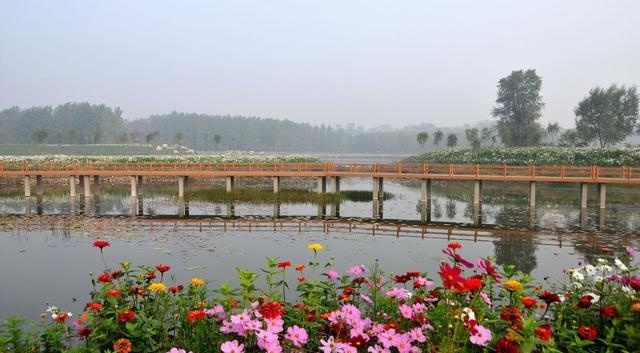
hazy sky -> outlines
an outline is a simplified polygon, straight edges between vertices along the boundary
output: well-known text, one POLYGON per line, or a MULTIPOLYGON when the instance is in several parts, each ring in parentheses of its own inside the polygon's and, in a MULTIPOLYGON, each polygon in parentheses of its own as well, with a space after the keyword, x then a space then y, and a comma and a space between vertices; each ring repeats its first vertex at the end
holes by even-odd
POLYGON ((613 84, 640 85, 640 0, 453 1, 351 1, 347 0, 165 1, 153 0, 57 1, 1 0, 0 5, 0 107, 62 104, 69 101, 87 101, 121 107, 129 120, 172 111, 255 116, 330 125, 353 123, 367 128, 384 124, 403 126, 428 122, 440 126, 471 124, 489 118, 496 97, 497 81, 514 70, 534 68, 542 78, 545 107, 542 123, 558 122, 566 128, 574 125, 573 107, 594 87, 613 84))

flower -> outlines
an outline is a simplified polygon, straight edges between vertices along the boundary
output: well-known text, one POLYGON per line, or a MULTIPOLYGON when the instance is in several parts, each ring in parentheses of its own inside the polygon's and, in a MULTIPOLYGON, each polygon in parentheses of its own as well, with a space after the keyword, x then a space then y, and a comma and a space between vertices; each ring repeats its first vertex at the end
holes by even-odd
POLYGON ((525 306, 527 308, 531 308, 536 306, 537 301, 535 298, 529 297, 522 297, 520 300, 524 307, 525 306))
POLYGON ((106 283, 110 283, 112 282, 112 278, 110 274, 105 272, 102 272, 98 277, 98 281, 101 282, 106 283))
POLYGON ((154 267, 161 273, 164 273, 170 270, 170 266, 165 264, 159 264, 154 267))
MULTIPOLYGON (((174 347, 165 353, 187 353, 184 349, 179 348, 175 347, 174 347)), ((194 352, 189 351, 191 352, 187 352, 189 353, 193 353, 194 352)))
POLYGON ((482 289, 483 285, 483 280, 475 277, 470 277, 472 278, 465 279, 463 283, 463 286, 465 290, 472 292, 478 291, 478 290, 482 289))
POLYGON ((292 265, 290 261, 282 261, 284 262, 279 262, 277 265, 278 268, 283 268, 290 267, 292 265))
POLYGON ((612 305, 607 306, 603 307, 601 311, 603 316, 610 318, 615 318, 619 316, 616 306, 612 305))
POLYGON ((548 324, 544 324, 537 328, 536 327, 535 333, 537 337, 544 341, 548 341, 550 340, 552 336, 552 332, 551 325, 548 324))
POLYGON ((130 340, 126 338, 120 338, 114 343, 113 348, 115 353, 127 353, 131 352, 132 346, 132 344, 130 340))
POLYGON ((204 280, 201 278, 194 277, 196 278, 192 278, 190 282, 192 286, 198 287, 204 285, 204 280))
POLYGON ((454 288, 460 288, 463 279, 460 275, 462 271, 459 267, 455 266, 451 267, 448 263, 442 263, 440 266, 440 271, 438 272, 443 281, 444 287, 448 289, 454 288))
POLYGON ((171 293, 175 294, 183 290, 184 289, 183 285, 178 285, 176 286, 172 286, 168 288, 168 291, 171 293))
POLYGON ((599 334, 599 333, 596 327, 583 325, 578 328, 577 333, 580 338, 584 340, 588 340, 593 341, 597 339, 599 334))
POLYGON ((135 319, 135 312, 129 309, 126 309, 118 314, 118 322, 120 323, 124 323, 132 321, 135 319))
POLYGON ((592 300, 594 299, 592 295, 586 294, 588 295, 583 295, 579 300, 577 304, 578 307, 586 309, 590 307, 592 304, 592 300))
POLYGON ((294 326, 288 327, 285 336, 285 338, 289 339, 295 346, 300 347, 305 344, 306 344, 308 339, 308 335, 305 329, 295 325, 294 326))
POLYGON ((495 352, 498 353, 518 353, 520 352, 519 348, 519 344, 515 341, 509 339, 509 338, 505 337, 501 337, 496 344, 495 348, 495 352))
POLYGON ((187 313, 187 318, 190 322, 194 322, 198 320, 204 319, 206 318, 206 314, 205 310, 199 309, 197 310, 193 310, 187 313))
POLYGON ((512 292, 520 292, 522 288, 522 284, 517 280, 513 279, 507 279, 503 284, 503 286, 507 291, 512 292))
POLYGON ((297 265, 295 268, 296 271, 301 272, 305 269, 305 265, 303 264, 299 264, 301 265, 297 265))
POLYGON ((239 344, 237 340, 232 340, 234 341, 227 341, 221 344, 220 349, 223 353, 240 353, 244 352, 244 344, 239 344))
POLYGON ((538 297, 546 302, 547 304, 558 303, 561 301, 559 295, 555 293, 545 290, 545 291, 538 295, 538 297))
POLYGON ((86 305, 86 308, 92 311, 99 311, 103 309, 103 305, 100 303, 95 302, 91 302, 86 305))
POLYGON ((455 251, 456 250, 461 248, 463 246, 458 242, 453 241, 448 244, 447 247, 455 251))
POLYGON ((157 282, 150 284, 148 288, 151 292, 162 292, 166 291, 166 285, 160 282, 157 282))
POLYGON ((470 329, 471 333, 469 338, 472 343, 481 346, 486 346, 490 342, 492 338, 492 334, 490 330, 485 327, 481 325, 475 325, 470 329))
POLYGON ((496 281, 501 281, 502 277, 493 267, 490 261, 489 260, 480 258, 476 261, 476 265, 480 268, 482 269, 496 281))
POLYGON ((119 297, 121 295, 121 291, 118 289, 111 289, 106 292, 106 295, 110 297, 119 297))
POLYGON ((312 251, 314 251, 314 253, 318 251, 323 250, 323 245, 319 243, 311 243, 313 244, 309 244, 307 248, 312 251))
POLYGON ((96 240, 95 242, 94 240, 93 246, 96 247, 100 248, 101 250, 106 247, 110 246, 110 244, 108 241, 102 240, 96 240))
POLYGON ((274 319, 278 318, 282 316, 284 312, 284 307, 278 302, 270 301, 262 304, 258 310, 261 315, 267 319, 274 319))

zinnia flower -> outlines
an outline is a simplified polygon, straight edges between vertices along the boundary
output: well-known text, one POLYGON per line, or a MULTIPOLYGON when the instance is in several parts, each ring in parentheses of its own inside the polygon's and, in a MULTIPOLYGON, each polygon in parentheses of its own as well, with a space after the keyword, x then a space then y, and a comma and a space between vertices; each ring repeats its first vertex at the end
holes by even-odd
POLYGON ((587 295, 582 296, 579 300, 577 304, 578 307, 583 308, 585 309, 590 307, 592 304, 593 296, 587 294, 587 295))
POLYGON ((561 301, 559 295, 555 293, 545 290, 544 292, 538 295, 538 297, 546 302, 547 304, 558 303, 561 301))
POLYGON ((282 261, 284 262, 279 262, 277 265, 278 268, 284 268, 289 267, 291 266, 291 262, 289 261, 282 261))
POLYGON ((112 278, 110 274, 105 272, 102 272, 98 277, 98 281, 105 283, 110 283, 112 282, 112 278))
POLYGON ((284 308, 283 307, 280 303, 271 301, 263 304, 262 304, 258 310, 261 315, 267 319, 273 319, 281 317, 284 312, 284 308))
POLYGON ((113 348, 115 353, 127 353, 131 352, 132 346, 132 344, 130 340, 126 338, 120 338, 114 343, 113 348))
POLYGON ((161 273, 164 273, 170 270, 170 266, 169 266, 165 264, 159 264, 155 266, 157 270, 161 273))
POLYGON ((201 278, 192 278, 190 282, 192 286, 198 287, 204 285, 204 280, 201 278))
POLYGON ((86 308, 93 311, 99 311, 103 309, 103 305, 101 303, 95 302, 91 302, 86 305, 86 308))
POLYGON ((96 240, 95 242, 94 240, 93 246, 96 247, 100 248, 101 250, 105 247, 111 246, 109 245, 111 244, 107 241, 103 240, 96 240))
POLYGON ((520 292, 522 288, 522 284, 517 280, 513 279, 509 279, 504 282, 503 286, 507 291, 514 292, 520 292))
POLYGON ((118 289, 111 289, 106 292, 106 295, 110 297, 119 297, 121 295, 121 291, 118 289))
POLYGON ((578 327, 577 333, 578 335, 581 339, 593 341, 597 339, 599 334, 597 328, 590 326, 583 326, 585 325, 578 327))
POLYGON ((164 292, 166 289, 166 285, 160 282, 156 282, 149 285, 148 289, 152 292, 164 292))
POLYGON ((548 341, 551 339, 552 335, 552 330, 550 324, 546 324, 539 327, 535 330, 535 333, 537 337, 544 341, 548 341))
POLYGON ((309 244, 308 247, 309 250, 314 251, 314 253, 323 249, 323 245, 319 243, 311 243, 313 244, 309 244))
POLYGON ((537 301, 535 298, 531 297, 524 297, 520 299, 521 303, 527 308, 531 308, 536 306, 537 301))
POLYGON ((118 322, 120 323, 124 323, 132 321, 135 319, 135 314, 133 310, 128 309, 123 311, 118 314, 118 322))
POLYGON ((207 318, 206 317, 206 313, 204 310, 200 309, 196 310, 194 310, 187 313, 187 319, 191 322, 207 318))

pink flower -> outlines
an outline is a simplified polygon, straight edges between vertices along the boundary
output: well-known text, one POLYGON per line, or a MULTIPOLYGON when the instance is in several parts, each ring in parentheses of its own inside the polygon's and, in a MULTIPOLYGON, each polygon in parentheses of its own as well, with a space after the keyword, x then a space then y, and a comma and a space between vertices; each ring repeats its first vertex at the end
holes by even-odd
POLYGON ((399 306, 399 308, 400 314, 406 319, 411 319, 413 316, 413 310, 411 306, 404 304, 403 304, 399 306))
POLYGON ((636 252, 633 246, 628 246, 625 248, 627 255, 631 258, 635 257, 636 252))
POLYGON ((480 325, 474 325, 471 329, 470 341, 474 344, 481 346, 486 346, 492 338, 492 334, 490 330, 480 325))
POLYGON ((223 353, 243 353, 244 351, 244 344, 238 344, 238 340, 234 340, 232 341, 228 341, 223 343, 220 348, 223 353))
POLYGON ((320 350, 324 353, 330 353, 334 352, 337 346, 335 340, 333 336, 331 336, 326 340, 321 339, 320 342, 321 343, 320 350))
POLYGON ((417 342, 422 343, 426 342, 426 338, 421 328, 417 327, 415 327, 408 332, 409 338, 413 341, 417 342))
POLYGON ((410 296, 410 294, 406 289, 402 288, 394 287, 387 291, 386 296, 390 298, 395 298, 399 299, 404 300, 408 299, 410 296))
POLYGON ((365 265, 358 265, 351 267, 347 272, 348 275, 355 277, 361 276, 367 272, 365 265))
POLYGON ((411 344, 411 340, 410 340, 408 335, 396 335, 394 341, 394 345, 397 349, 399 353, 407 353, 411 351, 413 347, 411 344))
POLYGON ((279 345, 278 339, 278 335, 276 333, 270 332, 266 330, 257 330, 256 334, 258 345, 260 349, 264 349, 269 346, 277 343, 279 345))
POLYGON ((327 273, 327 276, 330 281, 335 281, 339 276, 337 272, 333 270, 329 270, 327 273))
POLYGON ((286 333, 285 338, 289 339, 295 346, 300 347, 305 344, 307 343, 308 335, 305 329, 300 327, 296 325, 293 326, 288 328, 286 333))

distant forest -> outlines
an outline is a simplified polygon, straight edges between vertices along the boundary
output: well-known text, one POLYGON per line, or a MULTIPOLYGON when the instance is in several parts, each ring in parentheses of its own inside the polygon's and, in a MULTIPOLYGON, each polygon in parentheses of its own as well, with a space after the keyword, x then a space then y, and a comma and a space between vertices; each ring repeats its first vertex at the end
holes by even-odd
POLYGON ((370 153, 417 153, 432 149, 445 147, 445 143, 431 140, 426 144, 417 142, 416 137, 419 132, 440 130, 445 134, 459 134, 458 146, 469 145, 463 138, 465 127, 455 128, 440 128, 428 123, 417 126, 394 129, 388 128, 365 131, 350 124, 345 127, 320 126, 283 120, 238 116, 215 116, 174 112, 133 121, 124 121, 122 109, 86 103, 68 103, 57 107, 45 106, 22 109, 14 107, 0 111, 0 144, 99 144, 134 143, 146 145, 179 144, 198 151, 212 151, 243 150, 285 152, 370 153))

